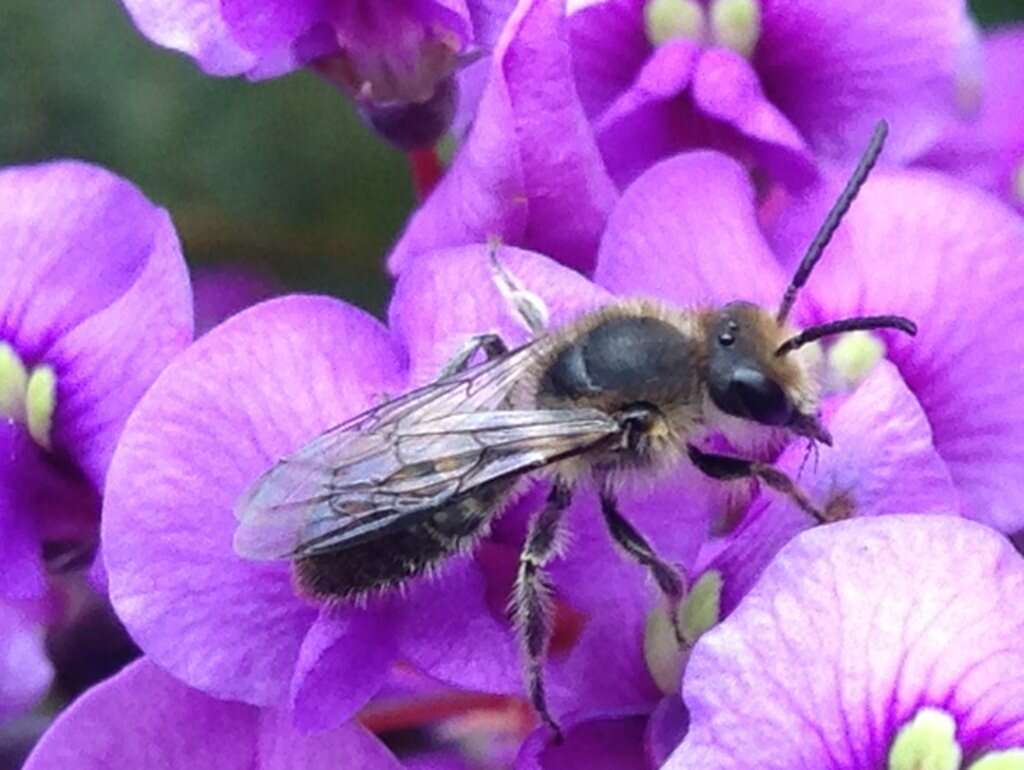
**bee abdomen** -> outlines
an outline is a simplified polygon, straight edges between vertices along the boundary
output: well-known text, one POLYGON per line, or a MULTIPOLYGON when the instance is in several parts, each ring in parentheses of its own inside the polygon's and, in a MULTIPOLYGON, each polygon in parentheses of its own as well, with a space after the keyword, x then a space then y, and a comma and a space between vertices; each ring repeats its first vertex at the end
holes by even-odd
POLYGON ((425 522, 392 532, 343 550, 303 558, 295 562, 295 579, 302 592, 316 599, 354 599, 395 586, 427 572, 433 567, 454 554, 464 551, 485 533, 486 525, 511 487, 511 481, 487 485, 473 495, 461 498, 438 510, 425 522))

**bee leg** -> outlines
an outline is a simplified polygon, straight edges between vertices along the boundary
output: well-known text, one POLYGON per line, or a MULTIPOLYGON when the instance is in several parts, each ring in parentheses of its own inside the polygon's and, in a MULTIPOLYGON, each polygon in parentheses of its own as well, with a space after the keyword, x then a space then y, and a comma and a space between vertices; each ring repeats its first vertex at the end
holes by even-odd
POLYGON ((679 606, 686 592, 686 586, 682 575, 676 568, 659 557, 647 541, 621 513, 618 508, 618 503, 610 489, 603 485, 600 494, 601 508, 606 525, 613 539, 629 556, 648 569, 669 604, 669 612, 678 642, 683 645, 685 641, 676 618, 679 606))
POLYGON ((493 281, 504 298, 510 304, 522 326, 535 338, 545 335, 549 315, 546 304, 538 295, 526 288, 519 278, 506 269, 497 258, 500 244, 497 240, 492 240, 489 252, 493 281))
POLYGON ((732 480, 744 478, 757 478, 771 488, 787 496, 801 509, 822 523, 828 520, 826 514, 814 505, 803 490, 786 474, 769 464, 731 456, 704 452, 692 444, 688 444, 687 448, 690 459, 700 471, 712 478, 723 480, 732 480))
POLYGON ((555 481, 544 508, 533 517, 519 561, 518 575, 514 598, 516 620, 526 660, 526 683, 531 704, 541 719, 553 732, 558 743, 562 738, 561 729, 548 710, 543 679, 543 668, 551 633, 550 587, 545 579, 544 567, 557 552, 559 529, 562 515, 572 499, 572 488, 560 481, 555 481))
POLYGON ((479 351, 483 350, 486 360, 491 360, 507 353, 509 348, 499 335, 492 333, 484 333, 470 337, 442 369, 439 375, 439 380, 461 372, 466 369, 473 356, 479 351))

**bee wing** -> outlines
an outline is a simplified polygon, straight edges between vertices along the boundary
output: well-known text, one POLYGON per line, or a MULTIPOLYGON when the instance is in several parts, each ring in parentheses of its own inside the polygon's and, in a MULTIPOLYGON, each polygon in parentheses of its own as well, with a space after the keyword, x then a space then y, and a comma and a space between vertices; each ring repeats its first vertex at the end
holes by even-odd
POLYGON ((235 511, 239 522, 233 547, 240 556, 255 559, 292 558, 350 546, 428 517, 440 506, 480 489, 482 485, 519 474, 577 453, 618 432, 618 424, 597 410, 503 410, 510 392, 540 343, 536 342, 494 360, 402 395, 331 429, 268 470, 245 493, 235 511))
POLYGON ((332 429, 266 472, 244 496, 237 512, 241 523, 235 533, 235 550, 242 556, 255 559, 293 558, 340 550, 427 519, 441 507, 500 482, 582 452, 620 433, 618 424, 601 411, 589 410, 510 410, 458 413, 403 424, 383 423, 366 433, 352 431, 348 424, 332 429))

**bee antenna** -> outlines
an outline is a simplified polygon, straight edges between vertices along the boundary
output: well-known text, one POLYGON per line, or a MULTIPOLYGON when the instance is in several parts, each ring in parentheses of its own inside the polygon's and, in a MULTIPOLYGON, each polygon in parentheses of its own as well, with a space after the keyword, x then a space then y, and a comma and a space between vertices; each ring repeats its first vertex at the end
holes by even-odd
POLYGON ((917 333, 917 327, 914 322, 904 317, 895 315, 881 315, 856 317, 820 324, 806 329, 782 343, 775 352, 775 356, 780 357, 809 343, 827 336, 850 331, 888 328, 897 330, 913 336, 917 333))
POLYGON ((888 124, 882 119, 876 125, 867 147, 843 190, 832 207, 804 255, 789 285, 785 291, 776 316, 777 323, 781 326, 786 320, 795 300, 799 289, 803 287, 863 184, 868 177, 880 154, 888 132, 888 124))

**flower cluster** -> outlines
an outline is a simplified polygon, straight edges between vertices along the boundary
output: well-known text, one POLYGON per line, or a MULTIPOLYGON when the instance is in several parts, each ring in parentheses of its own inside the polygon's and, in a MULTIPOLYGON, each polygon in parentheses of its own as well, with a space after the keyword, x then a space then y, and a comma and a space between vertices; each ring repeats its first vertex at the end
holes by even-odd
POLYGON ((158 44, 191 55, 205 72, 220 76, 244 74, 253 80, 276 77, 304 67, 314 68, 354 100, 370 123, 385 137, 404 149, 433 144, 447 130, 458 104, 458 80, 462 69, 477 57, 487 54, 512 6, 511 0, 361 0, 326 2, 319 0, 269 0, 256 3, 212 0, 125 0, 126 7, 141 32, 158 44))
MULTIPOLYGON (((267 78, 308 66, 341 86, 389 140, 422 153, 448 131, 458 146, 439 183, 411 216, 387 260, 396 278, 386 323, 333 297, 278 294, 273 282, 238 272, 189 273, 169 215, 127 182, 97 167, 70 160, 0 171, 0 720, 0 727, 32 711, 64 664, 53 641, 83 607, 111 607, 143 656, 77 699, 49 726, 24 767, 137 768, 518 768, 1022 770, 1024 756, 1024 558, 1015 546, 1024 530, 1024 336, 1024 131, 1020 124, 1022 31, 982 34, 959 1, 905 0, 888 4, 826 0, 504 0, 124 1, 139 29, 156 42, 191 55, 208 74, 267 78), (293 563, 245 558, 236 535, 255 481, 325 431, 436 381, 474 335, 491 334, 533 355, 531 319, 555 331, 621 298, 646 298, 678 311, 696 340, 711 310, 739 300, 774 310, 879 117, 888 120, 893 138, 798 295, 791 319, 798 327, 897 314, 917 322, 917 337, 859 330, 808 348, 822 445, 811 450, 784 430, 745 434, 703 383, 689 398, 693 446, 749 458, 769 483, 708 478, 686 454, 658 479, 617 491, 624 524, 615 525, 606 488, 580 480, 561 517, 570 537, 545 551, 537 510, 552 511, 562 484, 530 463, 474 548, 447 547, 436 505, 371 530, 340 558, 391 560, 408 572, 400 587, 350 599, 311 600, 293 563), (538 645, 547 706, 562 732, 537 719, 538 694, 523 691, 521 635, 535 676, 538 645), (685 591, 669 605, 645 569, 657 557, 684 577, 685 591), (509 596, 524 598, 524 573, 544 569, 538 615, 509 613, 509 596), (401 550, 411 542, 447 556, 425 570, 401 550), (780 495, 779 472, 803 491, 780 495)), ((325 476, 329 499, 346 482, 336 460, 360 463, 368 501, 461 459, 436 453, 455 433, 441 430, 425 455, 386 476, 379 448, 346 450, 345 439, 374 431, 364 419, 325 454, 294 458, 302 485, 325 476)), ((539 405, 506 402, 477 406, 477 418, 539 405)), ((301 502, 290 492, 277 512, 285 529, 301 502)), ((691 368, 705 371, 711 343, 699 337, 691 368)))

